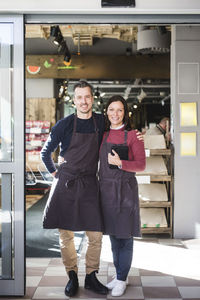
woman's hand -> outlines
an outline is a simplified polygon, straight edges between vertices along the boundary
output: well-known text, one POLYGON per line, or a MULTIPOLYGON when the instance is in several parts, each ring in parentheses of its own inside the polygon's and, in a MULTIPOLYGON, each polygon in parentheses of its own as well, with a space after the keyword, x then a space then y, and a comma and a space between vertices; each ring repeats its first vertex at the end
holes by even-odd
POLYGON ((122 163, 119 157, 119 156, 116 151, 112 150, 112 153, 115 155, 113 155, 110 153, 108 153, 108 163, 114 165, 118 166, 119 168, 122 164, 122 163))

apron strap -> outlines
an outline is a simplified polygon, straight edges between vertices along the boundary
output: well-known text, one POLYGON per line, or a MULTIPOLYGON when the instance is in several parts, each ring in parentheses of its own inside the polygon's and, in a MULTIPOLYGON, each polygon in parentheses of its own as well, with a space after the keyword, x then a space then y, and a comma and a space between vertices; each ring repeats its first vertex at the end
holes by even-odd
POLYGON ((104 139, 104 143, 108 142, 107 141, 107 139, 109 135, 109 130, 108 132, 107 130, 106 135, 104 139))
POLYGON ((127 145, 127 143, 128 131, 126 129, 124 132, 124 145, 127 145))
POLYGON ((77 114, 74 114, 74 118, 73 131, 73 135, 76 131, 77 123, 77 114))
POLYGON ((98 132, 99 130, 97 126, 96 120, 94 116, 94 113, 92 113, 93 120, 95 129, 95 132, 98 132))

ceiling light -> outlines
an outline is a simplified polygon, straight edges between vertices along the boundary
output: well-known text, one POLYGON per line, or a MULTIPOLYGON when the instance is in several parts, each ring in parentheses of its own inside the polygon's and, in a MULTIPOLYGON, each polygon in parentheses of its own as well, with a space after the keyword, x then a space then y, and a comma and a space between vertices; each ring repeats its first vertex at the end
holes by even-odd
POLYGON ((57 45, 60 45, 63 39, 63 37, 59 26, 58 25, 56 26, 51 26, 50 31, 50 36, 54 37, 53 43, 57 45))
POLYGON ((56 36, 53 42, 54 42, 54 45, 55 43, 58 47, 60 45, 63 40, 63 37, 61 33, 60 32, 57 36, 57 38, 56 36))
POLYGON ((63 97, 65 102, 69 101, 71 98, 69 94, 68 94, 63 97))
POLYGON ((50 36, 55 37, 57 37, 60 31, 61 34, 61 32, 59 26, 51 26, 50 31, 50 36))
POLYGON ((137 95, 137 98, 140 103, 147 95, 146 93, 142 88, 139 95, 137 95))
POLYGON ((71 64, 71 54, 67 46, 66 41, 63 40, 59 46, 58 51, 60 54, 64 54, 63 63, 68 66, 69 65, 71 64))
POLYGON ((68 51, 67 54, 66 52, 63 59, 63 63, 67 66, 69 66, 71 63, 71 55, 68 51))
POLYGON ((94 94, 94 98, 99 98, 100 96, 99 88, 97 86, 96 92, 94 94))

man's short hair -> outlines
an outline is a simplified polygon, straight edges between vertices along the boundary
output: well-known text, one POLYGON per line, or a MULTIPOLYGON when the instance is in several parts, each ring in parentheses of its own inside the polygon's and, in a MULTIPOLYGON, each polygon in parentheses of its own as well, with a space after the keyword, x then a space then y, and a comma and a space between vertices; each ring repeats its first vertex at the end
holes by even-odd
POLYGON ((93 86, 86 81, 85 80, 81 80, 79 81, 74 85, 73 90, 74 92, 76 88, 82 88, 89 87, 91 92, 92 97, 93 95, 93 86))

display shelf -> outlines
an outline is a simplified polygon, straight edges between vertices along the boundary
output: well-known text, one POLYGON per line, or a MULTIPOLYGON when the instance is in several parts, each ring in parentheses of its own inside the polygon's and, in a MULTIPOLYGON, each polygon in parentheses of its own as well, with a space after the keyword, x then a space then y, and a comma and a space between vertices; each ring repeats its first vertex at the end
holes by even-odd
POLYGON ((34 121, 30 120, 26 120, 26 129, 25 127, 26 135, 26 163, 29 165, 33 172, 37 172, 38 170, 38 166, 41 162, 40 156, 40 152, 44 144, 48 137, 50 130, 50 122, 48 121, 39 121, 41 120, 34 121))
MULTIPOLYGON (((155 156, 162 156, 164 160, 167 171, 168 174, 164 175, 158 174, 158 175, 154 173, 136 174, 138 176, 149 176, 149 181, 151 185, 151 183, 160 182, 158 183, 163 184, 166 186, 167 194, 168 201, 152 201, 154 200, 150 201, 141 201, 140 199, 140 208, 146 209, 151 208, 163 208, 164 210, 167 223, 167 227, 156 226, 156 224, 152 227, 149 223, 149 228, 147 223, 146 227, 141 226, 141 230, 142 234, 169 234, 171 238, 172 236, 173 238, 173 213, 172 184, 173 184, 172 159, 173 152, 171 149, 167 148, 168 149, 145 149, 147 158, 148 157, 155 156)), ((143 222, 145 223, 144 219, 143 222)))
POLYGON ((142 235, 143 234, 170 234, 171 237, 172 233, 172 227, 148 227, 144 228, 141 228, 142 235))
POLYGON ((148 207, 146 208, 150 207, 148 208, 159 207, 171 207, 172 203, 171 201, 146 201, 144 202, 140 201, 140 207, 148 207))
POLYGON ((144 176, 142 177, 149 176, 150 176, 150 181, 153 182, 157 182, 164 181, 162 182, 168 181, 170 182, 172 178, 171 179, 171 175, 157 175, 153 174, 153 175, 149 173, 150 174, 146 173, 148 174, 141 174, 137 173, 136 175, 137 177, 140 176, 144 176))
POLYGON ((171 149, 150 149, 150 155, 169 155, 167 156, 171 155, 171 149))

